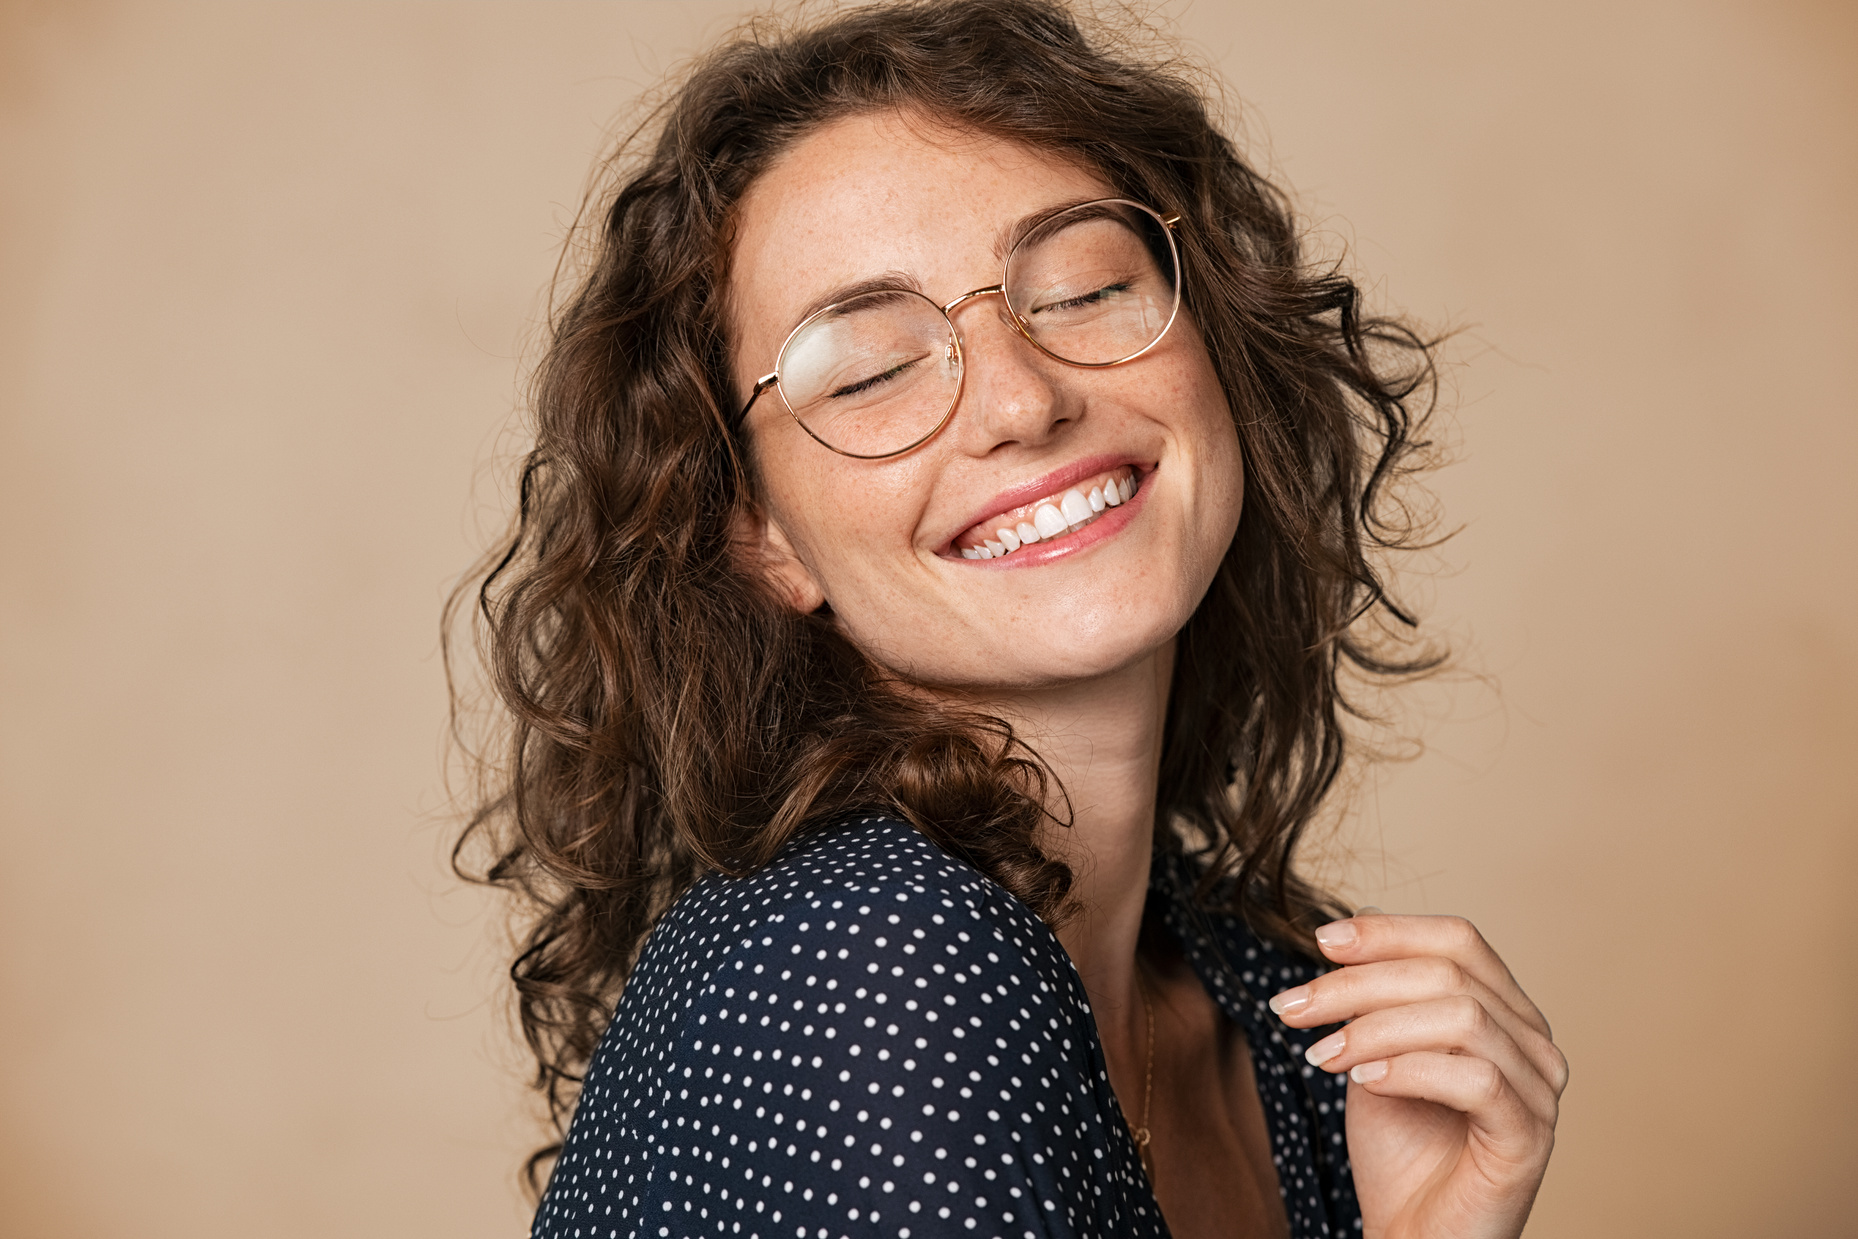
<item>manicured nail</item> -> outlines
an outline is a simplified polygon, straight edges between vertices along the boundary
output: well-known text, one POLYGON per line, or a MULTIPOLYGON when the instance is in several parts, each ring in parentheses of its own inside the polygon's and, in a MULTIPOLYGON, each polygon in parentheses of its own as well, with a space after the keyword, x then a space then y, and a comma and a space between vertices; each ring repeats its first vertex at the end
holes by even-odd
POLYGON ((1359 936, 1358 928, 1352 920, 1340 920, 1320 927, 1315 932, 1316 939, 1322 947, 1332 949, 1345 947, 1353 944, 1359 936))
POLYGON ((1349 1073, 1350 1079, 1359 1084, 1368 1084, 1380 1081, 1388 1075, 1389 1063, 1383 1059, 1356 1065, 1349 1073))
POLYGON ((1273 1012, 1280 1016, 1301 1009, 1309 1004, 1313 995, 1310 985, 1302 985, 1282 992, 1271 998, 1268 1004, 1273 1012))
POLYGON ((1313 1066, 1319 1067, 1341 1053, 1346 1045, 1345 1033, 1337 1032, 1317 1042, 1306 1051, 1306 1060, 1313 1066))

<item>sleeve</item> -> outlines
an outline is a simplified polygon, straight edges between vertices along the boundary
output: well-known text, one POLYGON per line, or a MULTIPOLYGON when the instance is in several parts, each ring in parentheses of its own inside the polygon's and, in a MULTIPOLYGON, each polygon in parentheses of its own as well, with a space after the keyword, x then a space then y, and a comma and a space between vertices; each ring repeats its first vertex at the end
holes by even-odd
POLYGON ((813 899, 779 910, 742 934, 701 985, 674 1031, 663 1103, 650 1123, 653 1171, 640 1196, 639 1234, 817 1238, 865 1235, 918 1239, 947 1236, 1047 1239, 1160 1230, 1119 1214, 1133 1207, 1113 1179, 1139 1173, 1126 1133, 1103 1120, 1115 1110, 1073 972, 1048 955, 1058 946, 1044 927, 1019 924, 982 898, 921 887, 813 899))

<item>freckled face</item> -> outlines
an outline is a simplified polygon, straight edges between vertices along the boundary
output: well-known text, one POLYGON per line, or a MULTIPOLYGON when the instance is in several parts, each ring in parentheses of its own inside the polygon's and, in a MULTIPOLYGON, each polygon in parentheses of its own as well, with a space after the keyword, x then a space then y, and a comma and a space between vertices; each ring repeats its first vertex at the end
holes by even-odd
MULTIPOLYGON (((1014 330, 1001 297, 969 300, 952 313, 965 355, 965 381, 951 420, 929 442, 890 460, 858 460, 835 454, 809 437, 772 389, 756 402, 744 427, 760 474, 772 555, 797 606, 825 600, 849 639, 913 683, 970 690, 1046 688, 1110 673, 1154 653, 1180 630, 1203 596, 1238 526, 1243 470, 1234 423, 1197 329, 1183 310, 1157 347, 1125 365, 1096 369, 1073 367, 1042 354, 1014 330), (1047 532, 996 560, 961 554, 1022 525, 1047 532)), ((938 305, 1001 280, 1003 238, 1022 220, 1059 205, 1118 195, 1098 174, 1036 149, 876 112, 834 122, 795 144, 753 185, 742 203, 731 280, 735 372, 743 401, 811 302, 832 289, 890 275, 905 276, 938 305)))

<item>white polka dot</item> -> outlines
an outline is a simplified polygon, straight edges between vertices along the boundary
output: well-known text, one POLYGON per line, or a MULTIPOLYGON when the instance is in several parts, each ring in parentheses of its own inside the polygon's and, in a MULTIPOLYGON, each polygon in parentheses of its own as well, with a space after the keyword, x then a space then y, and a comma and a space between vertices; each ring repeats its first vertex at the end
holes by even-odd
MULTIPOLYGON (((1057 938, 1023 904, 903 823, 877 816, 821 831, 790 845, 771 866, 745 879, 707 878, 683 895, 651 934, 588 1073, 565 1148, 535 1221, 533 1239, 723 1235, 760 1239, 872 1235, 907 1239, 927 1221, 933 1235, 1159 1236, 1166 1233, 1111 1088, 1085 993, 1057 938), (785 964, 801 957, 814 962, 801 977, 785 964)), ((1248 1038, 1293 1239, 1360 1233, 1343 1135, 1345 1078, 1303 1069, 1301 1051, 1325 1030, 1288 1031, 1263 1004, 1269 994, 1323 969, 1257 940, 1239 919, 1190 904, 1197 875, 1186 858, 1158 855, 1151 895, 1212 997, 1248 1038)))

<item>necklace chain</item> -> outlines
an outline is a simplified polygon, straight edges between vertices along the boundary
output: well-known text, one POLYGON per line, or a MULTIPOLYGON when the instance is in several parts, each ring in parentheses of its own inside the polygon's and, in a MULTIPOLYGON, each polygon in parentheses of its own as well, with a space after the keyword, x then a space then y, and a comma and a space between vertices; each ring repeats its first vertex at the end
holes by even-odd
POLYGON ((1151 1146, 1152 1134, 1150 1126, 1154 1056, 1154 1022, 1153 1009, 1146 982, 1139 964, 1136 971, 1137 988, 1142 1001, 1146 1027, 1146 1060, 1141 1125, 1131 1127, 1131 1134, 1144 1170, 1152 1183, 1155 1176, 1151 1146))

